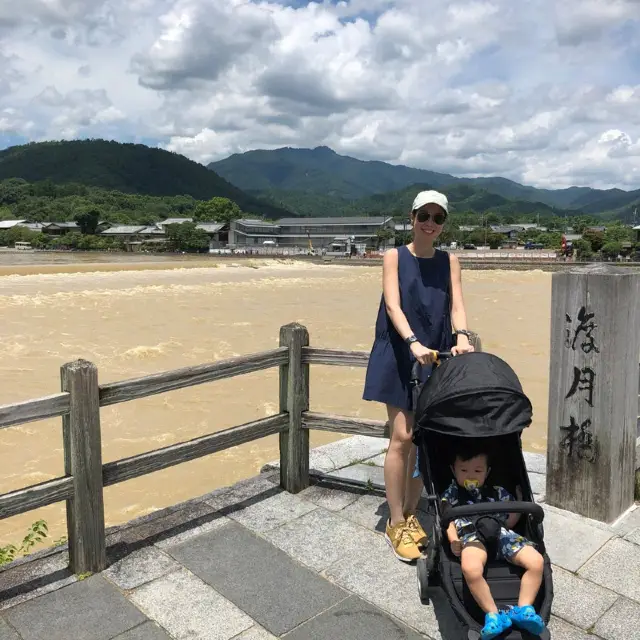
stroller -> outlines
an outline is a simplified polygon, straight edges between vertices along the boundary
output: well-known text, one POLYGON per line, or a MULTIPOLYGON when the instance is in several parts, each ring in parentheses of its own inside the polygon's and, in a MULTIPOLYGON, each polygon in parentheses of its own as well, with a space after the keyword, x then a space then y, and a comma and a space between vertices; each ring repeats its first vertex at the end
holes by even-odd
MULTIPOLYGON (((439 586, 443 589, 469 640, 478 640, 484 621, 484 614, 469 591, 463 576, 459 559, 451 551, 446 532, 449 523, 458 517, 473 517, 500 512, 523 513, 514 530, 534 542, 544 559, 543 579, 534 607, 547 626, 550 618, 553 593, 551 564, 545 549, 542 521, 545 513, 534 501, 521 448, 521 432, 531 423, 532 407, 515 373, 508 364, 493 354, 474 352, 452 358, 450 353, 440 353, 440 363, 425 384, 421 384, 420 364, 414 365, 411 377, 415 414, 413 442, 417 445, 419 472, 423 479, 427 495, 429 521, 427 546, 417 563, 417 574, 420 597, 423 603, 429 603, 428 588, 439 586), (443 508, 440 497, 452 480, 450 461, 457 443, 472 442, 483 443, 494 455, 487 483, 504 487, 515 497, 519 488, 522 497, 519 502, 477 504, 443 508)), ((524 570, 503 560, 491 559, 491 553, 485 569, 485 576, 499 610, 518 603, 520 580, 524 570)), ((501 640, 531 640, 536 637, 514 627, 500 636, 501 640)), ((552 636, 546 628, 540 638, 547 640, 552 636)))

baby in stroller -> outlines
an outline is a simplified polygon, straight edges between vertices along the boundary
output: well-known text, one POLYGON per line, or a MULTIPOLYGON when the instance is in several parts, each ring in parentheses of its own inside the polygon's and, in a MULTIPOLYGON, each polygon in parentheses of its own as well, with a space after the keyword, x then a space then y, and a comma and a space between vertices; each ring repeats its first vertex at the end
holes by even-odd
MULTIPOLYGON (((481 639, 488 640, 495 638, 514 625, 537 636, 545 629, 544 621, 536 612, 533 605, 543 580, 544 560, 532 542, 512 530, 520 518, 519 513, 496 513, 468 519, 460 517, 450 523, 447 532, 452 553, 461 558, 461 569, 472 596, 485 613, 485 624, 481 631, 481 639), (483 574, 490 553, 524 569, 517 606, 505 611, 498 611, 489 586, 483 574)), ((490 456, 481 447, 458 447, 451 463, 454 479, 441 496, 442 503, 452 507, 483 502, 507 501, 516 499, 501 486, 491 487, 484 486, 490 471, 490 456)))

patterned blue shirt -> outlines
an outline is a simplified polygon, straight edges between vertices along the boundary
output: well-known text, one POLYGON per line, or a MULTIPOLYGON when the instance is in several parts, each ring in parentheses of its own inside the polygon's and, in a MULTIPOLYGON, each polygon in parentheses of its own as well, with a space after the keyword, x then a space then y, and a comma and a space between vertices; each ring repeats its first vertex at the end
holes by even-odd
MULTIPOLYGON (((459 491, 457 483, 454 479, 442 495, 441 501, 448 504, 453 507, 461 505, 459 498, 459 491)), ((454 521, 458 535, 461 539, 465 535, 474 532, 473 522, 465 518, 459 518, 454 521)), ((491 497, 483 497, 479 490, 467 490, 472 499, 463 504, 475 504, 483 502, 495 502, 496 500, 491 497)), ((505 489, 499 486, 493 486, 499 501, 514 501, 514 497, 505 489)), ((505 524, 509 517, 509 513, 498 513, 493 515, 505 524)))

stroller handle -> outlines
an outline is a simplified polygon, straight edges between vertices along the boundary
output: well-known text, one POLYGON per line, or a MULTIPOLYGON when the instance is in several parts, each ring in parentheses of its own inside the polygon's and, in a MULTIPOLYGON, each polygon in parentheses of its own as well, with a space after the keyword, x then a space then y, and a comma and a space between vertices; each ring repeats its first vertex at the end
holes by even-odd
POLYGON ((540 505, 532 502, 513 501, 483 503, 444 508, 441 523, 445 529, 454 519, 478 515, 501 513, 516 513, 531 514, 537 522, 542 522, 544 518, 544 511, 540 505))
MULTIPOLYGON (((411 377, 411 382, 420 384, 421 380, 421 368, 422 366, 419 361, 415 360, 412 366, 411 377)), ((438 354, 438 359, 436 362, 436 367, 438 362, 446 360, 453 357, 451 351, 439 351, 438 354)))

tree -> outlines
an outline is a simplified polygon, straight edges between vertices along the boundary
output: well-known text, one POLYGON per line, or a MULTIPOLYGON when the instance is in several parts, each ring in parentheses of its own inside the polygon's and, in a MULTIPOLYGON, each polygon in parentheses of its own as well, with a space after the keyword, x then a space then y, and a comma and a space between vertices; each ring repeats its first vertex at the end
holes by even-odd
MULTIPOLYGON (((473 244, 477 246, 484 245, 485 239, 485 234, 488 238, 488 233, 485 233, 485 229, 476 229, 476 230, 469 232, 464 241, 465 243, 469 243, 473 244)), ((500 237, 503 238, 503 236, 500 237)))
POLYGON ((604 238, 604 234, 601 232, 588 229, 583 233, 583 239, 587 240, 591 247, 594 252, 599 252, 603 246, 605 241, 604 238))
POLYGON ((582 238, 577 240, 573 243, 573 247, 576 252, 578 260, 588 260, 593 254, 592 246, 588 240, 582 238))
POLYGON ((495 250, 499 249, 501 245, 505 240, 505 236, 501 234, 491 232, 487 234, 487 243, 490 249, 495 250))
POLYGON ((406 231, 395 231, 395 245, 398 246, 408 244, 412 241, 413 237, 412 230, 406 231))
POLYGON ((632 239, 632 230, 629 228, 619 223, 617 223, 608 227, 605 232, 604 237, 605 244, 616 242, 620 243, 625 242, 630 242, 632 239))
POLYGON ((394 231, 388 228, 379 229, 376 233, 377 243, 378 241, 378 246, 382 246, 386 247, 389 240, 395 236, 394 231))
POLYGON ((78 225, 82 234, 95 235, 100 219, 101 212, 94 208, 93 208, 81 213, 76 214, 74 218, 78 225))
POLYGON ((17 178, 10 178, 12 179, 7 179, 0 182, 0 205, 12 205, 18 203, 26 195, 26 191, 25 187, 29 185, 25 180, 17 178))
POLYGON ((193 215, 194 220, 198 222, 211 221, 222 223, 228 223, 232 220, 241 218, 243 213, 239 206, 234 202, 227 198, 221 197, 214 197, 207 201, 199 202, 196 206, 193 215))
POLYGON ((172 250, 194 252, 206 249, 209 245, 209 238, 206 232, 201 229, 197 229, 196 224, 192 222, 185 222, 180 224, 171 224, 166 226, 166 235, 168 244, 172 250))
POLYGON ((607 258, 611 258, 614 259, 623 252, 623 248, 621 242, 612 241, 604 244, 601 249, 602 254, 607 258))

